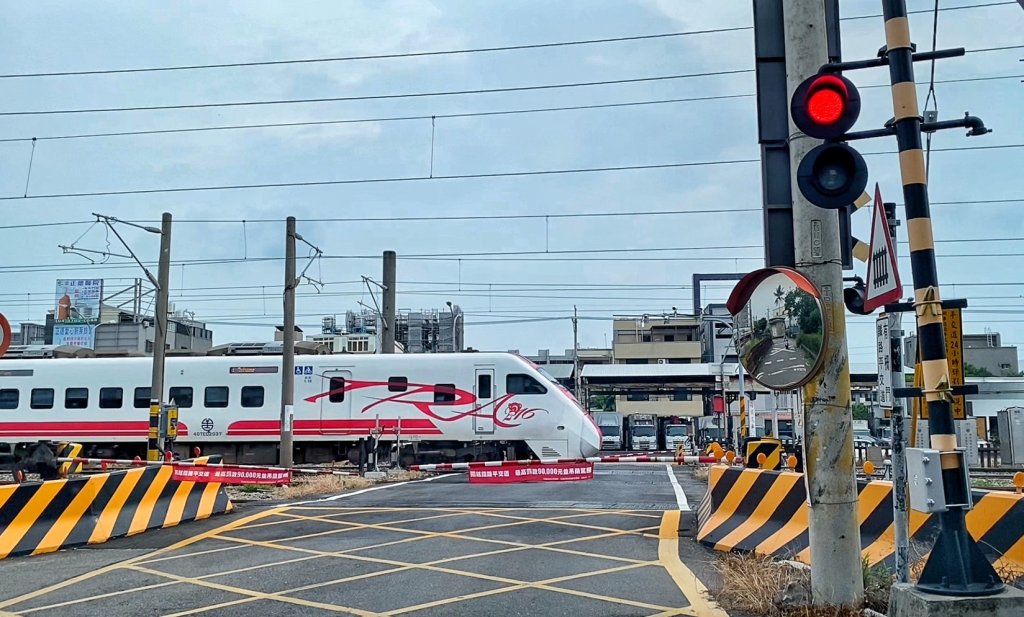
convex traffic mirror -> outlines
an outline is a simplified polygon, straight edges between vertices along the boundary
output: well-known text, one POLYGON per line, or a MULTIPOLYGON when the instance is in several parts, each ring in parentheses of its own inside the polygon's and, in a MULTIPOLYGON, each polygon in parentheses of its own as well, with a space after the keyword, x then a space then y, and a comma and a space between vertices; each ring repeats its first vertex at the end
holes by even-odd
POLYGON ((774 267, 756 271, 743 278, 733 291, 727 305, 734 321, 735 343, 740 363, 753 380, 772 390, 791 390, 807 384, 818 373, 823 362, 827 331, 825 320, 825 308, 819 291, 813 283, 794 269, 774 267))

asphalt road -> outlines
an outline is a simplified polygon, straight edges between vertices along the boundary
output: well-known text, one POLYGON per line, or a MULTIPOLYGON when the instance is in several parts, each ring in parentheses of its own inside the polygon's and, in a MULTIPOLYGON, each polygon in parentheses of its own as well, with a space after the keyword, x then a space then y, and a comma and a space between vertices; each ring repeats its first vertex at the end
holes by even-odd
POLYGON ((708 553, 686 536, 704 487, 686 470, 660 465, 599 465, 592 481, 495 485, 470 484, 465 475, 447 475, 401 484, 385 485, 311 501, 240 507, 235 513, 72 551, 0 561, 0 615, 122 616, 335 615, 573 615, 662 615, 726 616, 703 594, 708 553))
POLYGON ((790 343, 790 349, 786 349, 784 339, 778 339, 766 356, 762 368, 758 373, 756 377, 761 380, 766 380, 770 382, 788 382, 797 381, 806 371, 803 353, 794 343, 790 343))

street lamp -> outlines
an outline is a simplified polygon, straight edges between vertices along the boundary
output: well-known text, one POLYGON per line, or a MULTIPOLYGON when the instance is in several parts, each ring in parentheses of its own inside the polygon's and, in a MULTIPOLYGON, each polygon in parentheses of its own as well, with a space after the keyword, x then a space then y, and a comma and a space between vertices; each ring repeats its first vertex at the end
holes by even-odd
POLYGON ((454 312, 453 302, 449 301, 446 301, 446 304, 451 312, 453 317, 452 324, 452 335, 453 341, 452 345, 453 349, 453 352, 461 351, 461 349, 457 349, 458 345, 456 334, 456 324, 458 318, 463 317, 463 313, 461 311, 457 316, 454 312))

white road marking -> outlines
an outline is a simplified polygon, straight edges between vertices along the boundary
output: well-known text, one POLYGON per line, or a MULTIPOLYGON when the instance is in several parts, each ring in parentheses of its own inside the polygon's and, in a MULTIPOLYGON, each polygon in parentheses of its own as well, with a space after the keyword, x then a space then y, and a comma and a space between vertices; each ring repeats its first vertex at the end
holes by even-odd
POLYGON ((671 463, 666 463, 665 466, 671 483, 676 496, 678 508, 682 511, 691 511, 686 497, 674 473, 673 466, 671 463))

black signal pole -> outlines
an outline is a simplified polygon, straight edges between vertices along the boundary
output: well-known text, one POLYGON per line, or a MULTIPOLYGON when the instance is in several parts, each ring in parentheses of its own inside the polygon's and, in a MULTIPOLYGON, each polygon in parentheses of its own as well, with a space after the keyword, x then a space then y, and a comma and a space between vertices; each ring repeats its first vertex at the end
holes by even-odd
POLYGON ((965 516, 970 498, 963 451, 958 451, 952 409, 953 397, 946 354, 942 307, 929 208, 926 171, 921 135, 922 118, 919 110, 913 70, 913 53, 905 0, 882 0, 886 40, 886 54, 890 71, 894 116, 905 204, 915 296, 919 355, 922 367, 932 449, 938 450, 945 499, 948 509, 937 513, 940 524, 940 532, 917 584, 921 590, 942 595, 988 595, 1000 592, 1003 586, 997 574, 966 529, 965 516))

